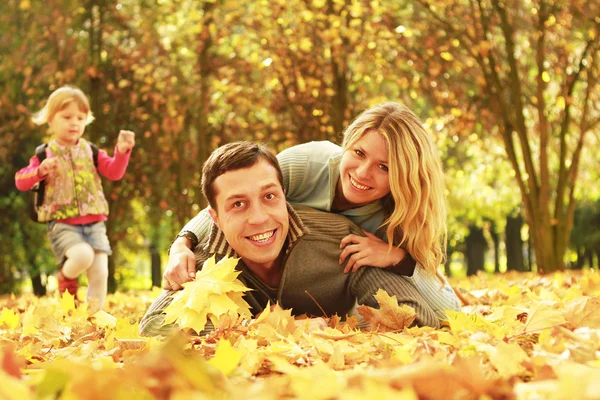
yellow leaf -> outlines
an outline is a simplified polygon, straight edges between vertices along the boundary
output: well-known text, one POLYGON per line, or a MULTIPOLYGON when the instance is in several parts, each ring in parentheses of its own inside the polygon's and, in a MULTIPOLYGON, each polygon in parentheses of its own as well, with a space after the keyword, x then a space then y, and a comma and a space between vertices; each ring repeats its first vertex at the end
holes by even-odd
POLYGON ((25 11, 30 9, 31 7, 30 1, 28 0, 22 0, 19 5, 19 9, 25 11))
POLYGON ((75 310, 74 295, 71 295, 68 291, 64 291, 60 298, 60 305, 62 310, 65 315, 68 315, 69 311, 73 311, 75 310))
POLYGON ((30 389, 26 383, 4 372, 2 368, 0 368, 0 382, 3 382, 0 386, 0 398, 8 400, 22 400, 33 399, 33 393, 30 389))
POLYGON ((405 305, 399 305, 395 296, 390 296, 380 288, 374 297, 378 301, 380 308, 376 309, 366 306, 359 306, 357 310, 372 326, 381 326, 390 330, 399 330, 409 327, 414 321, 416 317, 415 311, 412 307, 405 305))
POLYGON ((140 323, 136 322, 132 325, 130 319, 126 318, 118 318, 116 324, 116 329, 114 335, 115 338, 122 339, 138 339, 139 337, 138 330, 139 332, 139 324, 140 323))
POLYGON ((454 59, 451 53, 447 52, 444 52, 440 53, 441 58, 447 61, 452 61, 454 59))
POLYGON ((212 359, 208 361, 209 364, 215 367, 219 370, 225 375, 229 375, 236 367, 240 361, 242 356, 240 352, 233 348, 230 341, 225 339, 221 339, 217 347, 215 355, 212 359))
POLYGON ((0 316, 0 323, 5 323, 9 328, 10 329, 15 329, 19 322, 19 318, 18 316, 12 309, 4 308, 0 316))
POLYGON ((94 323, 98 326, 103 327, 116 327, 117 322, 117 318, 109 314, 102 310, 100 310, 92 315, 91 318, 94 323))
POLYGON ((486 352, 493 366, 497 369, 501 377, 508 378, 521 374, 524 370, 524 367, 520 363, 528 359, 527 355, 518 344, 501 342, 494 346, 489 346, 486 352))
POLYGON ((546 83, 548 83, 550 81, 550 77, 548 73, 549 72, 544 71, 542 74, 542 80, 546 83))
POLYGON ((28 309, 24 315, 22 324, 23 324, 22 336, 29 336, 33 335, 37 333, 40 322, 40 316, 36 312, 36 306, 32 304, 28 309))
POLYGON ((176 322, 181 329, 189 328, 199 333, 204 330, 208 317, 216 326, 220 317, 229 316, 230 311, 248 318, 251 318, 250 306, 242 299, 244 292, 249 291, 237 278, 241 271, 234 270, 239 259, 225 257, 216 264, 214 256, 204 262, 202 270, 197 273, 195 280, 184 284, 184 289, 178 292, 171 303, 166 309, 165 324, 176 322))
POLYGON ((540 330, 564 324, 567 322, 563 316, 561 311, 552 308, 546 305, 538 304, 529 310, 527 321, 525 325, 524 332, 530 333, 531 332, 536 332, 540 330))
POLYGON ((594 329, 600 329, 600 299, 596 297, 582 297, 573 301, 566 306, 564 310, 564 317, 573 330, 585 326, 594 329))

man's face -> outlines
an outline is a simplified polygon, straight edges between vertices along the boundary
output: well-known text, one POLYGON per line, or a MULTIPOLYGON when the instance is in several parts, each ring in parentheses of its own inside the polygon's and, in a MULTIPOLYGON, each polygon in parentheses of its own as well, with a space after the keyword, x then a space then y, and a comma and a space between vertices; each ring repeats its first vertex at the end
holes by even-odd
POLYGON ((251 167, 229 171, 219 176, 214 182, 216 210, 209 209, 210 214, 214 221, 223 232, 228 242, 249 268, 269 269, 274 266, 285 242, 289 228, 289 219, 284 192, 278 179, 276 169, 268 163, 262 160, 251 167))

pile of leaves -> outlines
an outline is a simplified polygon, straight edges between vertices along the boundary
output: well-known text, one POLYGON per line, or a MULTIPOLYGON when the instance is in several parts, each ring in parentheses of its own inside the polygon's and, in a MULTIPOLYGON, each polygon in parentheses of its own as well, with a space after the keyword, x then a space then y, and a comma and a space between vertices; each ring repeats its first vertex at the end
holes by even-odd
POLYGON ((571 399, 600 397, 600 299, 600 274, 591 270, 539 276, 528 274, 483 275, 453 282, 467 304, 461 312, 449 313, 449 319, 442 329, 397 327, 411 321, 406 309, 395 308, 392 299, 383 292, 378 293, 381 310, 363 310, 363 315, 372 323, 368 329, 358 329, 355 317, 344 321, 334 316, 318 323, 312 319, 294 320, 289 310, 273 307, 253 320, 225 315, 213 320, 216 330, 205 336, 181 334, 162 340, 138 337, 138 322, 159 291, 115 294, 109 297, 105 311, 89 317, 84 303, 76 305, 71 296, 36 298, 32 296, 10 297, 0 300, 0 398, 15 399, 44 398, 128 399, 249 398, 362 399, 367 398, 420 399, 472 399, 476 398, 571 399))

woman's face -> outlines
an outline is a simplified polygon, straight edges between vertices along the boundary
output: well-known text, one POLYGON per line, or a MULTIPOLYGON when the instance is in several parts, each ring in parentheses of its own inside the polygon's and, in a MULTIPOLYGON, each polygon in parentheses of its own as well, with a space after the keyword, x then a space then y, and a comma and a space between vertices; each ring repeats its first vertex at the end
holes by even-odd
POLYGON ((345 201, 356 207, 368 204, 385 196, 390 193, 388 153, 388 146, 384 137, 375 131, 369 131, 344 151, 340 165, 340 179, 336 196, 342 195, 345 201))

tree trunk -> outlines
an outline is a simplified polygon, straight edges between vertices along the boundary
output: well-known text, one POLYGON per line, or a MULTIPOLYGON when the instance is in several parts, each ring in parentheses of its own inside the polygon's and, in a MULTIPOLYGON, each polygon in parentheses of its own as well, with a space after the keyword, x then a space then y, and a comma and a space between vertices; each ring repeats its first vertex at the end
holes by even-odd
POLYGON ((519 215, 515 217, 507 217, 505 236, 507 260, 507 270, 525 271, 523 251, 523 241, 521 235, 521 229, 523 225, 523 218, 519 215))
POLYGON ((527 252, 528 269, 526 270, 530 271, 533 271, 533 252, 531 235, 528 239, 527 244, 528 254, 527 252))
POLYGON ((487 243, 483 233, 483 229, 475 226, 469 226, 469 234, 466 239, 467 276, 475 275, 479 270, 483 270, 485 257, 485 252, 487 248, 487 243))
POLYGON ((444 265, 445 271, 446 276, 449 277, 451 276, 450 264, 451 262, 452 255, 454 251, 455 250, 449 249, 447 251, 447 257, 446 261, 444 265))
POLYGON ((46 287, 42 282, 41 275, 38 271, 38 273, 34 275, 31 275, 31 281, 33 289, 34 294, 39 297, 44 296, 45 296, 47 292, 46 287))
POLYGON ((162 287, 162 278, 161 263, 160 254, 156 246, 152 244, 149 249, 151 261, 151 265, 152 287, 162 287))
POLYGON ((110 293, 115 293, 117 288, 117 284, 115 278, 115 270, 116 268, 114 258, 114 253, 113 251, 113 255, 108 257, 108 271, 107 292, 110 293))
POLYGON ((494 271, 497 273, 501 272, 500 271, 500 238, 498 233, 497 233, 495 224, 492 222, 490 225, 490 235, 492 239, 493 243, 494 251, 494 271))

